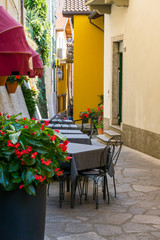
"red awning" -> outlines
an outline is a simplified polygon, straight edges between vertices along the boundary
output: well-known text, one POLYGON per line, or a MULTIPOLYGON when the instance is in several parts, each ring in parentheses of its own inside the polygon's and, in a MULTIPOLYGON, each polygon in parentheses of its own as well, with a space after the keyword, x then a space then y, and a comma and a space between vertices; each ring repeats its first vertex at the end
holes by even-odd
POLYGON ((16 21, 6 12, 2 6, 0 6, 0 76, 15 75, 28 75, 31 70, 33 69, 32 66, 32 57, 31 59, 32 54, 30 50, 30 48, 27 42, 23 26, 21 25, 16 21))
POLYGON ((31 78, 35 78, 33 77, 38 76, 40 79, 43 75, 43 65, 41 60, 39 54, 30 47, 30 51, 32 52, 33 68, 34 69, 30 72, 29 77, 31 78))

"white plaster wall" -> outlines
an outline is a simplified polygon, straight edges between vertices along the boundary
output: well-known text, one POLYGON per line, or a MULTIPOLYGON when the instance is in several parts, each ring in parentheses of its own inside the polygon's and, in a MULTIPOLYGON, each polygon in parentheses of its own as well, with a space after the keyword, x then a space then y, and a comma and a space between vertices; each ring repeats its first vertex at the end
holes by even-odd
POLYGON ((159 107, 160 97, 159 91, 160 87, 160 73, 159 69, 160 57, 160 45, 159 43, 160 37, 159 16, 160 0, 154 0, 154 4, 149 0, 130 0, 128 8, 112 6, 112 11, 110 15, 105 15, 105 34, 104 75, 104 82, 105 104, 104 117, 110 118, 111 114, 111 92, 112 70, 112 51, 111 38, 124 34, 124 47, 126 47, 126 52, 123 53, 123 100, 122 115, 123 123, 153 132, 160 133, 160 123, 159 125, 160 113, 159 107))
POLYGON ((8 94, 8 93, 5 86, 0 86, 0 112, 3 113, 8 113, 10 115, 15 115, 19 113, 23 113, 22 114, 19 118, 24 117, 30 118, 23 95, 23 94, 21 90, 20 86, 18 86, 16 92, 13 94, 8 94))
MULTIPOLYGON (((10 115, 21 113, 23 114, 19 117, 25 117, 30 118, 26 104, 20 86, 18 86, 16 91, 15 94, 8 94, 8 93, 5 86, 0 86, 0 112, 3 113, 7 113, 10 115)), ((20 1, 18 0, 12 0, 14 1, 6 0, 0 0, 0 5, 4 7, 4 8, 15 20, 19 21, 20 19, 20 1)))
POLYGON ((67 42, 66 37, 65 31, 60 31, 58 32, 57 33, 57 49, 60 48, 64 49, 63 50, 62 57, 63 59, 66 58, 66 40, 67 42))
POLYGON ((20 22, 20 16, 21 18, 20 13, 20 0, 0 0, 0 6, 3 6, 6 11, 17 21, 20 22))

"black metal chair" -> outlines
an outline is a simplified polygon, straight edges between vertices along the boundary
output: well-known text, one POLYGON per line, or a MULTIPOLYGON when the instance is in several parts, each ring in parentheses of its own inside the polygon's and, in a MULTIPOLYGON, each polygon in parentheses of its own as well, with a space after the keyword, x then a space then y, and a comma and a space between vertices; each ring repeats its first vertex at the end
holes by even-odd
POLYGON ((116 189, 115 176, 115 172, 114 168, 117 162, 122 146, 122 141, 120 137, 119 136, 115 136, 110 139, 109 140, 107 145, 103 151, 101 155, 100 162, 100 168, 98 169, 93 169, 79 172, 79 183, 78 183, 80 198, 80 203, 82 202, 82 198, 83 194, 85 196, 85 200, 87 200, 88 190, 88 180, 90 177, 93 181, 93 199, 96 199, 96 209, 98 209, 98 183, 99 179, 103 178, 103 184, 102 189, 103 195, 103 199, 106 199, 106 192, 107 190, 108 202, 109 204, 110 200, 108 183, 107 174, 111 177, 113 177, 113 181, 115 196, 116 198, 116 189), (83 178, 83 183, 82 181, 83 178))
MULTIPOLYGON (((59 206, 61 209, 62 205, 62 201, 64 200, 65 194, 65 180, 68 180, 66 181, 67 185, 67 192, 71 191, 70 190, 70 177, 71 173, 70 168, 70 163, 62 163, 61 166, 61 171, 63 168, 63 175, 61 176, 55 176, 54 175, 53 180, 55 179, 56 181, 58 178, 59 184, 59 206), (64 169, 63 167, 64 165, 64 169)), ((49 191, 50 183, 49 181, 47 188, 47 194, 49 197, 49 191)))
POLYGON ((85 119, 81 119, 73 120, 73 121, 75 124, 79 122, 80 122, 80 126, 79 129, 84 133, 89 135, 92 140, 92 136, 97 130, 95 126, 96 122, 97 124, 98 118, 93 117, 91 118, 85 119), (87 123, 86 121, 87 119, 87 123))

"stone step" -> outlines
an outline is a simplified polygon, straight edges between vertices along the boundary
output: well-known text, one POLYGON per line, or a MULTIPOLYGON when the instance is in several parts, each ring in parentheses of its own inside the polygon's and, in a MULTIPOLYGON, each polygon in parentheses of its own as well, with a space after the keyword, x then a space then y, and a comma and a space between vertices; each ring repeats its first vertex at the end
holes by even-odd
POLYGON ((110 125, 108 129, 109 130, 111 130, 121 134, 122 132, 121 127, 118 125, 110 125))
POLYGON ((114 136, 121 136, 121 134, 111 130, 106 130, 104 131, 104 135, 106 138, 110 138, 114 136))
POLYGON ((104 135, 97 135, 97 142, 101 143, 102 144, 107 145, 107 143, 110 138, 108 138, 104 135))

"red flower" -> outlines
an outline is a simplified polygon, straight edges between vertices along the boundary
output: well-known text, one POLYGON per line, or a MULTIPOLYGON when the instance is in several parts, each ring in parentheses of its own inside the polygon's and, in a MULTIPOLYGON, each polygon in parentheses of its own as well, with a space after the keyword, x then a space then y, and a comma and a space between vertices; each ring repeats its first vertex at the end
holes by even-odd
POLYGON ((22 189, 24 186, 24 184, 21 184, 19 187, 19 189, 22 189))
POLYGON ((14 144, 11 143, 11 140, 8 140, 7 145, 9 147, 14 147, 14 144))
POLYGON ((22 160, 21 159, 21 164, 24 165, 26 165, 26 163, 22 160))
POLYGON ((49 121, 44 121, 44 125, 47 126, 49 125, 49 121))
POLYGON ((41 128, 43 132, 44 130, 44 125, 41 125, 41 128))
POLYGON ((2 115, 1 111, 0 113, 0 117, 2 115))
POLYGON ((55 141, 57 137, 57 136, 54 135, 50 137, 50 140, 55 141))
POLYGON ((7 116, 8 120, 10 117, 8 114, 7 116))
POLYGON ((4 135, 6 133, 0 130, 1 135, 4 135))
POLYGON ((24 125, 26 126, 23 126, 23 128, 28 129, 28 125, 24 125))
POLYGON ((23 119, 26 120, 26 118, 23 119))
POLYGON ((34 116, 33 118, 32 116, 31 120, 35 120, 34 116))
POLYGON ((36 159, 35 158, 37 154, 37 152, 34 152, 31 156, 32 159, 36 159))
POLYGON ((17 149, 15 149, 15 153, 18 158, 21 158, 22 154, 23 156, 23 151, 21 152, 17 149))
POLYGON ((53 130, 58 133, 59 133, 59 130, 53 130))
POLYGON ((35 175, 35 179, 39 181, 39 182, 43 182, 46 178, 46 176, 43 176, 39 175, 41 176, 35 175))
POLYGON ((63 144, 59 144, 59 146, 62 150, 64 153, 67 149, 67 146, 63 144))
POLYGON ((73 158, 69 156, 67 156, 65 160, 66 162, 68 160, 69 161, 73 158))
POLYGON ((54 171, 57 172, 59 171, 59 168, 55 168, 54 171))
POLYGON ((71 142, 68 141, 63 141, 64 146, 65 145, 69 145, 67 144, 71 142))
POLYGON ((49 161, 44 161, 43 157, 42 159, 41 157, 41 163, 47 166, 49 166, 51 162, 51 159, 47 160, 49 161))
POLYGON ((16 148, 18 148, 20 145, 20 143, 18 142, 13 146, 16 148))
POLYGON ((35 135, 36 133, 37 132, 33 132, 32 135, 35 135))

